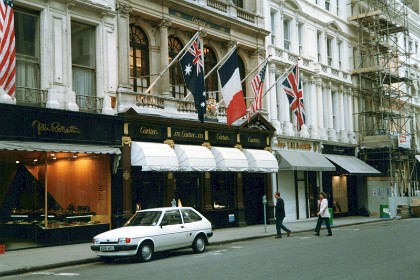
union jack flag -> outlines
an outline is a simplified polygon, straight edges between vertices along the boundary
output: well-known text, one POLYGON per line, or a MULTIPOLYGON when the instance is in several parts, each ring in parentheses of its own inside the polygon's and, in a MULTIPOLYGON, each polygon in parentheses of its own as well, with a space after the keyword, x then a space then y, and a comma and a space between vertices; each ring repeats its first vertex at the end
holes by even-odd
POLYGON ((4 89, 7 94, 13 97, 15 92, 16 84, 15 85, 16 73, 16 59, 15 38, 14 23, 13 0, 0 0, 0 87, 4 89))
POLYGON ((250 109, 248 113, 248 120, 253 113, 262 108, 263 91, 264 87, 264 81, 266 72, 266 68, 268 63, 268 61, 267 61, 263 68, 260 71, 254 78, 251 82, 250 84, 254 94, 254 100, 252 101, 250 109))
POLYGON ((285 92, 288 98, 291 110, 295 113, 297 121, 297 127, 299 131, 301 127, 305 122, 305 115, 303 99, 303 92, 301 84, 300 75, 299 69, 297 63, 287 75, 285 79, 282 83, 285 92))

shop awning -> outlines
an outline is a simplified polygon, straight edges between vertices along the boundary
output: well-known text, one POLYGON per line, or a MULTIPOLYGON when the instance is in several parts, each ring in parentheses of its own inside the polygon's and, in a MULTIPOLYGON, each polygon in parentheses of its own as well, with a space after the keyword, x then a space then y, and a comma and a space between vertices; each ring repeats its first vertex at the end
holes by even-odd
POLYGON ((236 148, 215 147, 211 147, 211 151, 215 159, 216 163, 216 171, 223 171, 242 172, 248 170, 248 162, 246 157, 244 153, 240 150, 236 148))
POLYGON ((327 158, 348 172, 352 174, 380 174, 381 172, 372 167, 361 160, 354 156, 335 155, 325 154, 324 154, 327 158))
POLYGON ((279 168, 277 160, 274 155, 270 152, 266 150, 247 149, 243 149, 243 153, 244 153, 248 161, 248 172, 269 173, 277 173, 279 168))
POLYGON ((131 146, 131 166, 141 166, 143 171, 174 171, 178 170, 178 160, 174 150, 169 145, 161 143, 137 142, 132 141, 131 146))
POLYGON ((121 153, 120 149, 115 147, 95 145, 70 144, 60 143, 33 142, 10 141, 0 141, 0 150, 9 150, 28 151, 51 152, 59 152, 78 153, 109 154, 120 155, 121 153))
POLYGON ((211 150, 203 146, 191 145, 180 145, 176 144, 174 148, 176 155, 178 159, 179 167, 179 171, 191 171, 208 172, 216 170, 216 162, 211 150))
POLYGON ((312 152, 294 151, 276 151, 279 156, 279 170, 292 170, 315 171, 335 171, 335 166, 328 160, 322 155, 317 153, 312 152))

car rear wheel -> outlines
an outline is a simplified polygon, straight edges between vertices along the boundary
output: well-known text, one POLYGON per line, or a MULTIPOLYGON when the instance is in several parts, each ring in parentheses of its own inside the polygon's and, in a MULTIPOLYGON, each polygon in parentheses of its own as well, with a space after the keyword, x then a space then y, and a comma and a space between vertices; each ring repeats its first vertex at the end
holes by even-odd
POLYGON ((153 255, 153 245, 149 242, 144 242, 146 243, 141 244, 137 252, 137 256, 140 262, 147 262, 151 260, 153 255))
POLYGON ((206 241, 205 237, 202 236, 204 235, 200 235, 195 238, 195 239, 192 246, 194 252, 197 253, 201 253, 205 251, 206 247, 206 241))

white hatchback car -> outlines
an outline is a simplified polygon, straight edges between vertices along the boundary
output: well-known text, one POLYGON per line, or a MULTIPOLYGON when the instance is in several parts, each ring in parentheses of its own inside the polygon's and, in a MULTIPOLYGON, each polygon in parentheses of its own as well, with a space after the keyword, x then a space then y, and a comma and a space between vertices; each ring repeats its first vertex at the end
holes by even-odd
POLYGON ((137 211, 123 227, 111 230, 100 234, 94 237, 91 249, 100 257, 105 261, 120 257, 137 256, 139 260, 145 262, 151 260, 154 252, 165 251, 187 247, 192 247, 193 251, 197 253, 204 252, 209 238, 213 235, 211 223, 201 214, 193 208, 187 207, 170 207, 165 208, 157 208, 137 211))

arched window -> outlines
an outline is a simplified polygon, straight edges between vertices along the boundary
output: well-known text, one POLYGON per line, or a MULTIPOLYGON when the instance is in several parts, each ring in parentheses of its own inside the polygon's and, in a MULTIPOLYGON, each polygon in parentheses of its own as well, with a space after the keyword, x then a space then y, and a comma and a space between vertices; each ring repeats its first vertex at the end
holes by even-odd
MULTIPOLYGON (((238 60, 240 76, 241 82, 245 77, 245 65, 243 61, 240 56, 238 56, 238 60)), ((245 81, 243 84, 242 82, 242 87, 243 93, 245 100, 245 104, 248 105, 247 102, 247 98, 246 100, 247 94, 247 86, 245 81)))
POLYGON ((130 40, 130 84, 133 91, 138 92, 142 92, 146 90, 150 84, 149 52, 149 45, 148 40, 143 30, 139 27, 134 25, 130 25, 130 32, 129 36, 130 40))
MULTIPOLYGON (((212 74, 205 80, 207 96, 207 98, 211 98, 211 97, 216 99, 216 101, 219 101, 218 88, 218 81, 217 72, 215 69, 212 74)), ((211 71, 216 65, 217 64, 217 60, 216 56, 214 52, 210 47, 204 46, 204 59, 205 75, 211 71)))
MULTIPOLYGON (((179 62, 173 64, 169 71, 171 88, 171 93, 174 98, 181 99, 185 97, 187 93, 187 89, 185 87, 181 68, 179 62)), ((169 61, 172 61, 181 50, 182 50, 183 46, 180 40, 173 36, 169 36, 168 41, 169 61)))

